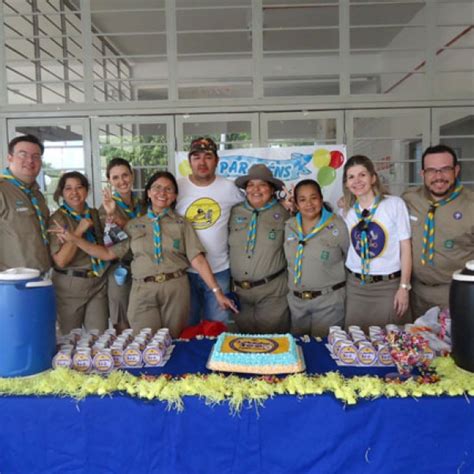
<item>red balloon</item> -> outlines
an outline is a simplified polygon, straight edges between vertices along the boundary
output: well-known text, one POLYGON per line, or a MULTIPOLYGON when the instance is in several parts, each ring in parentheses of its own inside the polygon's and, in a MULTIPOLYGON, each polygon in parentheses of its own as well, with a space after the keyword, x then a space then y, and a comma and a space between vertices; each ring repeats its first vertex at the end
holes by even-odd
POLYGON ((329 165, 331 167, 334 169, 338 169, 339 168, 343 165, 344 161, 344 155, 339 151, 335 150, 330 152, 330 157, 331 157, 329 165))

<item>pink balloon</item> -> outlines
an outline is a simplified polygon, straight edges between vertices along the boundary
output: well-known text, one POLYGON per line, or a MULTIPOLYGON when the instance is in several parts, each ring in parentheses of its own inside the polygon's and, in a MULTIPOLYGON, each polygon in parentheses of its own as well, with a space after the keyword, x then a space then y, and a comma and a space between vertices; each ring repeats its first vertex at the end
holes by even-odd
POLYGON ((340 168, 343 165, 344 161, 344 155, 339 151, 335 150, 330 152, 330 157, 331 157, 329 165, 331 168, 336 169, 340 168))

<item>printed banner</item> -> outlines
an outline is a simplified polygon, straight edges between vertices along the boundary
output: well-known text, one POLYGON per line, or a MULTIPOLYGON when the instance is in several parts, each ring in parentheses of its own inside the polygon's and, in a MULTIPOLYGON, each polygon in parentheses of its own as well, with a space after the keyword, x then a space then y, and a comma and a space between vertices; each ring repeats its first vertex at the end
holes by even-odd
MULTIPOLYGON (((306 179, 315 179, 320 185, 322 189, 324 200, 329 202, 334 206, 342 194, 342 167, 346 160, 346 147, 342 145, 335 146, 312 146, 269 148, 249 148, 218 151, 219 159, 217 174, 230 179, 234 179, 247 174, 250 167, 255 164, 266 164, 275 177, 285 182, 288 190, 299 181, 306 179)), ((187 152, 176 152, 176 174, 178 178, 191 174, 191 170, 187 156, 187 152)))

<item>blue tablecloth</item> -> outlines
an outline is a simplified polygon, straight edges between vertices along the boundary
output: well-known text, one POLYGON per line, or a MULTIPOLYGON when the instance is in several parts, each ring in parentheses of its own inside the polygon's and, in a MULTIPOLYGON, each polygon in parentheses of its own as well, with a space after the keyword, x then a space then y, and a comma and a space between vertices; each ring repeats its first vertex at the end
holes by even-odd
MULTIPOLYGON (((209 406, 197 397, 186 397, 184 412, 168 411, 165 404, 155 401, 149 402, 116 394, 112 397, 90 397, 80 402, 67 398, 45 397, 0 397, 0 473, 7 473, 215 473, 229 474, 272 473, 472 473, 474 469, 474 400, 461 397, 425 397, 421 399, 381 399, 360 402, 353 406, 345 406, 331 395, 299 397, 277 396, 266 401, 263 407, 248 405, 238 414, 231 414, 227 404, 209 406)), ((153 370, 176 375, 191 372, 206 373, 205 365, 212 341, 196 341, 189 343, 178 343, 171 359, 165 368, 153 370)), ((313 343, 303 345, 308 372, 319 373, 336 368, 322 344, 313 343)), ((388 369, 342 369, 345 375, 383 371, 388 369)))

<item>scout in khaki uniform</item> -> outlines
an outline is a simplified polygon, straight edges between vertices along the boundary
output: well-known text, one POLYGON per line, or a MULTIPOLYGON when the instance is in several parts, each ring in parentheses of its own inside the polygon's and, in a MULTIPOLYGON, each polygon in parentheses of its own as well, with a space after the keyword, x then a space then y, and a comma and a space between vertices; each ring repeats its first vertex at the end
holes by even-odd
POLYGON ((229 225, 229 240, 231 272, 241 305, 240 313, 234 318, 239 330, 245 333, 284 333, 289 331, 289 313, 286 296, 288 292, 286 262, 283 249, 284 235, 284 224, 290 214, 274 197, 275 191, 282 189, 285 183, 274 178, 271 171, 264 165, 253 165, 250 169, 248 175, 237 178, 235 182, 237 186, 246 190, 247 198, 245 202, 236 206, 232 210, 229 225))
POLYGON ((412 231, 413 267, 413 286, 411 302, 413 317, 416 318, 422 315, 432 306, 449 307, 449 290, 453 272, 463 267, 468 260, 474 259, 474 192, 463 187, 458 180, 460 169, 455 152, 449 147, 442 144, 426 149, 422 157, 422 176, 425 185, 407 190, 402 196, 408 206, 412 231))
MULTIPOLYGON (((72 329, 84 327, 89 330, 96 329, 103 331, 107 328, 108 311, 107 306, 107 296, 105 271, 107 267, 105 262, 91 257, 72 243, 63 241, 52 231, 50 248, 54 264, 53 281, 56 297, 59 328, 64 335, 72 329)), ((89 189, 89 183, 86 177, 80 173, 74 171, 63 174, 59 181, 54 197, 58 204, 63 201, 59 208, 51 217, 51 225, 50 230, 58 226, 69 231, 80 237, 84 236, 91 242, 102 244, 102 230, 97 209, 89 209, 86 201, 89 189)))
MULTIPOLYGON (((133 179, 133 173, 129 162, 122 158, 113 158, 107 165, 106 176, 114 192, 107 188, 103 192, 103 203, 99 210, 102 226, 106 227, 106 221, 112 222, 123 229, 129 220, 142 216, 145 212, 145 207, 137 194, 132 191, 133 179)), ((120 332, 129 327, 127 312, 132 282, 130 267, 133 254, 129 252, 119 260, 113 263, 108 273, 107 287, 110 319, 115 328, 120 332), (128 274, 122 286, 117 284, 114 273, 119 266, 124 267, 128 270, 128 274)))
POLYGON ((46 273, 51 267, 47 229, 49 214, 48 207, 36 181, 42 165, 43 144, 35 137, 30 135, 26 135, 15 138, 9 143, 8 152, 8 168, 0 172, 0 272, 9 268, 22 267, 34 268, 46 273))
POLYGON ((235 309, 232 301, 225 297, 218 285, 203 254, 204 250, 190 223, 175 213, 172 209, 176 200, 177 186, 174 176, 167 172, 157 172, 150 179, 145 187, 148 209, 145 215, 128 223, 125 227, 129 240, 109 248, 92 244, 63 229, 57 228, 56 233, 64 239, 71 241, 90 254, 105 260, 114 260, 124 255, 131 249, 133 256, 131 267, 133 280, 128 313, 128 318, 131 326, 136 332, 145 327, 150 327, 155 330, 162 327, 169 327, 172 337, 177 337, 185 326, 189 310, 190 298, 189 285, 185 270, 190 265, 196 269, 214 294, 221 308, 235 309))
POLYGON ((297 215, 286 222, 284 251, 288 262, 289 284, 288 302, 291 314, 291 332, 295 335, 327 336, 330 325, 344 325, 345 275, 344 263, 349 241, 346 227, 343 220, 324 206, 320 186, 313 180, 303 180, 297 184, 294 190, 294 198, 298 210, 297 215))

